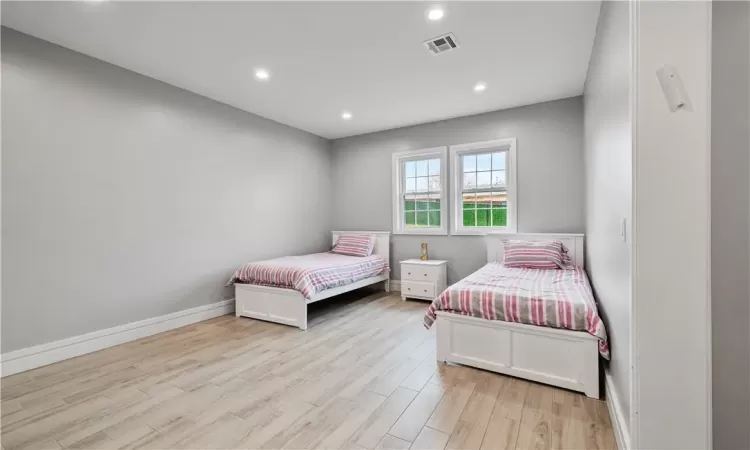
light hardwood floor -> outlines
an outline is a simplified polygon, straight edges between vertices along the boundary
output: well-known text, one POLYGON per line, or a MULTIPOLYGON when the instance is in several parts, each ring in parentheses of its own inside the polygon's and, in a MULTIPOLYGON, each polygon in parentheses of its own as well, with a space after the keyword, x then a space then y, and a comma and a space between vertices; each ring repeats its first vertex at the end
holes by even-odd
POLYGON ((470 368, 436 363, 434 331, 426 331, 420 322, 428 303, 409 301, 403 303, 398 295, 352 293, 311 307, 309 331, 229 315, 2 379, 2 447, 7 450, 22 448, 287 448, 414 449, 615 448, 606 404, 572 392, 470 368))

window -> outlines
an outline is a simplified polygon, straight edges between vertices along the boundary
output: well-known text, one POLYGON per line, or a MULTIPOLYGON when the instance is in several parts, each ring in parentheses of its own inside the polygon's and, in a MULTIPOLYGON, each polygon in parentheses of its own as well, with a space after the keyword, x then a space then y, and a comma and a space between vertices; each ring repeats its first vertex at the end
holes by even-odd
POLYGON ((398 153, 393 154, 393 175, 394 193, 393 206, 394 234, 447 234, 448 225, 447 214, 447 191, 446 187, 447 175, 447 147, 442 147, 398 153))
POLYGON ((453 146, 451 147, 453 215, 452 234, 484 234, 490 231, 500 231, 515 232, 516 226, 515 139, 498 140, 453 146))

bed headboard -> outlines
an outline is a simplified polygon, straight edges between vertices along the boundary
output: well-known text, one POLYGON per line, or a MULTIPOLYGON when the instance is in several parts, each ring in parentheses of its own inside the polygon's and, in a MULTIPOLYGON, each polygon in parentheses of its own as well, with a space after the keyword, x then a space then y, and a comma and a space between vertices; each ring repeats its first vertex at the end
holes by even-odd
POLYGON ((340 235, 375 235, 375 244, 373 250, 373 254, 380 255, 384 257, 390 264, 389 253, 390 255, 390 232, 384 231, 332 231, 332 245, 334 245, 340 235))
POLYGON ((504 255, 504 249, 503 240, 523 240, 546 241, 561 241, 568 249, 568 254, 575 265, 584 267, 584 234, 564 234, 542 233, 520 233, 516 234, 498 233, 490 233, 486 236, 487 256, 488 262, 497 261, 502 263, 504 255))

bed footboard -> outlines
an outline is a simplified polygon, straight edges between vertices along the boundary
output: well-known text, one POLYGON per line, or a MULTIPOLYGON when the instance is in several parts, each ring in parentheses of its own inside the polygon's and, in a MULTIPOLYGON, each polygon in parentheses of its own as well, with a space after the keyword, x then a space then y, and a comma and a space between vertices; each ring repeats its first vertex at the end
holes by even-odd
POLYGON ((298 327, 303 330, 307 330, 307 301, 298 291, 293 290, 238 283, 235 287, 236 305, 236 317, 241 316, 298 327))
POLYGON ((592 398, 600 399, 598 339, 589 333, 498 321, 493 321, 439 311, 437 315, 437 360, 444 362, 453 362, 581 392, 592 398))

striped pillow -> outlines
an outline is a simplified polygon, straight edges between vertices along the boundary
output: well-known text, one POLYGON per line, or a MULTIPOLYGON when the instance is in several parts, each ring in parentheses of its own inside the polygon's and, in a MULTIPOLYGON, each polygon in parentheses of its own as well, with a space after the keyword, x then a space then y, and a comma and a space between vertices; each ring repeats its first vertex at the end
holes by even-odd
POLYGON ((504 263, 505 267, 522 268, 547 269, 564 269, 570 267, 570 258, 567 254, 568 250, 562 242, 558 241, 536 241, 508 240, 504 242, 504 263))
POLYGON ((375 241, 373 235, 341 235, 338 238, 331 252, 344 255, 366 257, 371 255, 374 247, 375 241))

